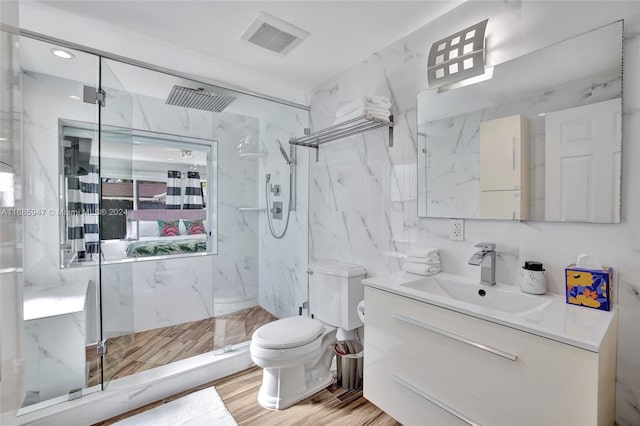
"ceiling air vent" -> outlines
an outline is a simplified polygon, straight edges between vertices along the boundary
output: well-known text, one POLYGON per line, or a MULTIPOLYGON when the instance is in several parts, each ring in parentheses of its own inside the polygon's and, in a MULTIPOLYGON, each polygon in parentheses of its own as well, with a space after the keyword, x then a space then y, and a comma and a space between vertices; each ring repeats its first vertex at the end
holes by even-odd
POLYGON ((281 20, 263 12, 261 12, 255 20, 243 34, 240 39, 273 52, 281 55, 285 55, 306 38, 309 36, 309 33, 291 24, 281 20))

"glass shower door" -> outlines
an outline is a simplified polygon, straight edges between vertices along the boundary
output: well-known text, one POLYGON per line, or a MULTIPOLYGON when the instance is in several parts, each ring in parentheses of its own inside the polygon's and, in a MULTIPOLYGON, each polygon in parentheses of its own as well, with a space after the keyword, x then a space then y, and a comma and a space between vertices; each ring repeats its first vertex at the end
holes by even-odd
POLYGON ((133 275, 135 263, 109 260, 109 256, 113 253, 123 255, 126 249, 127 241, 132 232, 130 223, 127 219, 127 211, 133 209, 133 195, 126 192, 133 191, 133 99, 112 68, 113 62, 101 57, 100 64, 100 87, 97 96, 101 106, 99 117, 100 150, 99 171, 100 200, 99 223, 101 252, 100 261, 100 297, 102 352, 101 364, 102 386, 105 390, 110 380, 126 375, 127 366, 124 361, 134 342, 133 291, 133 275))
POLYGON ((3 238, 15 233, 22 238, 17 253, 21 258, 20 270, 24 281, 24 292, 15 293, 22 306, 17 307, 21 321, 15 325, 25 349, 18 355, 22 367, 15 371, 24 371, 24 382, 17 381, 12 398, 19 400, 21 415, 93 391, 91 383, 87 383, 87 359, 95 356, 95 344, 98 339, 96 299, 96 287, 99 279, 97 234, 90 221, 96 221, 95 173, 98 155, 97 108, 95 102, 83 103, 83 87, 98 87, 99 75, 99 58, 94 55, 26 37, 19 36, 21 97, 23 117, 20 128, 24 138, 14 140, 22 148, 18 154, 21 178, 14 182, 22 182, 24 189, 16 194, 14 207, 40 213, 8 217, 14 225, 0 230, 3 238), (75 133, 67 133, 69 120, 82 122, 84 126, 75 133))

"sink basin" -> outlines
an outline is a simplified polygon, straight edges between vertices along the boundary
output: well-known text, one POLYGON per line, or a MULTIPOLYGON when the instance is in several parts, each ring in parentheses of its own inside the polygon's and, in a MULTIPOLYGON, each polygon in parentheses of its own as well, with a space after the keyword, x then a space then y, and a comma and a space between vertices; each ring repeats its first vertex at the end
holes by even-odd
POLYGON ((498 284, 494 286, 487 286, 454 278, 439 276, 432 276, 400 284, 400 286, 437 296, 449 297, 458 301, 509 314, 523 314, 546 307, 552 302, 548 299, 520 292, 518 288, 498 284))

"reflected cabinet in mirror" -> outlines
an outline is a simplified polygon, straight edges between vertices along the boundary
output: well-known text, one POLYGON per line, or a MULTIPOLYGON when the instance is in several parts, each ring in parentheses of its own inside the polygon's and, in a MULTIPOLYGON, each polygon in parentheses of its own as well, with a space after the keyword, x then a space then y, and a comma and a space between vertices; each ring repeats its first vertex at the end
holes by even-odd
POLYGON ((448 91, 430 89, 417 94, 418 140, 418 216, 425 217, 611 223, 620 223, 622 51, 622 24, 621 20, 494 67, 492 79, 448 91))

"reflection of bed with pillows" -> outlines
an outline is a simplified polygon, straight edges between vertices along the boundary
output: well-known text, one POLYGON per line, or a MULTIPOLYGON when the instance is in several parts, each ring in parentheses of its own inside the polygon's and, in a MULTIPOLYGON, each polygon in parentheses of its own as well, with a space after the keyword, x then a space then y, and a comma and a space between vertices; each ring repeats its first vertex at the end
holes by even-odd
POLYGON ((179 235, 167 237, 142 237, 137 241, 129 241, 126 248, 126 257, 133 257, 158 256, 168 255, 207 252, 207 239, 205 234, 197 235, 179 235))
POLYGON ((138 220, 138 239, 134 241, 127 241, 125 252, 127 257, 132 258, 138 257, 159 256, 178 254, 184 254, 206 252, 207 248, 206 221, 198 219, 182 219, 178 220, 138 220))

